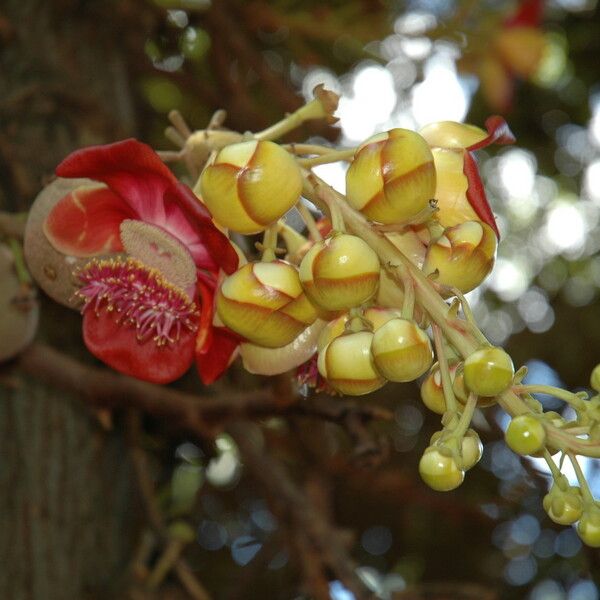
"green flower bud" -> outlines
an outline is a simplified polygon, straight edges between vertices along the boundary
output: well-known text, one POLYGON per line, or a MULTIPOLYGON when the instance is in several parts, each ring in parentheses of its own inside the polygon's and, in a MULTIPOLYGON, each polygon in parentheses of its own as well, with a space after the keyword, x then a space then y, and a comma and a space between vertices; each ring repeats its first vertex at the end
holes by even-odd
POLYGON ((512 382, 514 375, 514 366, 511 358, 502 348, 494 347, 484 347, 467 357, 464 364, 464 380, 467 388, 479 396, 496 396, 508 388, 512 382))
POLYGON ((505 439, 508 446, 515 452, 522 455, 530 455, 540 451, 545 445, 546 433, 543 425, 538 419, 531 415, 519 415, 513 418, 510 423, 505 434, 505 439))
POLYGON ((464 481, 464 471, 460 469, 451 451, 447 449, 430 446, 425 451, 419 463, 419 472, 423 480, 428 486, 437 491, 449 491, 458 487, 464 481))
POLYGON ((478 463, 482 456, 483 448, 479 435, 473 429, 469 429, 463 438, 461 444, 461 449, 462 465, 463 469, 468 470, 475 466, 478 463))
POLYGON ((549 493, 543 498, 543 505, 544 509, 552 521, 561 525, 571 525, 581 518, 583 510, 583 504, 579 488, 574 486, 569 486, 567 490, 563 491, 554 483, 549 493))
POLYGON ((577 527, 577 531, 582 541, 588 546, 596 548, 600 547, 600 508, 596 505, 586 506, 577 527))

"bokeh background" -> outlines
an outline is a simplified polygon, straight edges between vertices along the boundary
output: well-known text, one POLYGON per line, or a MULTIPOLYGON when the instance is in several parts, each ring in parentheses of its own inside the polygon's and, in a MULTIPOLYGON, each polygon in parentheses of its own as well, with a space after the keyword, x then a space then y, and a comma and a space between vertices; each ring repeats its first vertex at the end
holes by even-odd
MULTIPOLYGON (((556 0, 524 2, 453 0, 274 0, 4 0, 0 6, 0 210, 25 212, 59 161, 77 147, 135 136, 159 149, 175 148, 163 135, 169 110, 178 109, 192 127, 203 128, 217 108, 227 109, 227 126, 242 131, 260 129, 301 105, 319 82, 342 95, 337 127, 306 126, 288 138, 349 146, 390 127, 418 128, 434 120, 459 120, 481 125, 489 114, 504 114, 517 138, 516 145, 477 153, 502 236, 496 268, 484 286, 469 295, 478 321, 492 342, 505 345, 517 363, 529 366, 528 381, 585 390, 590 371, 600 360, 600 75, 600 21, 595 0, 556 0)), ((191 596, 171 573, 151 591, 140 585, 139 562, 155 567, 159 554, 140 490, 139 461, 151 480, 152 496, 165 523, 185 523, 194 534, 184 556, 211 598, 313 598, 297 544, 282 512, 246 469, 238 447, 226 432, 203 444, 158 417, 129 412, 91 410, 81 399, 86 392, 68 394, 33 377, 14 362, 0 367, 0 597, 7 600, 35 599, 184 598, 191 596)), ((417 474, 418 457, 440 423, 421 406, 417 386, 392 384, 366 401, 392 408, 394 420, 369 424, 378 456, 357 456, 356 441, 335 424, 295 415, 260 419, 260 439, 306 493, 345 533, 362 582, 378 598, 445 598, 559 600, 600 599, 600 554, 582 546, 574 530, 553 525, 540 507, 549 479, 540 461, 515 457, 501 440, 507 417, 492 407, 475 420, 485 444, 484 457, 459 490, 443 495, 424 487, 417 474)), ((38 338, 89 364, 93 362, 82 347, 78 316, 43 298, 38 338)), ((235 368, 227 380, 206 391, 190 376, 180 386, 210 396, 266 385, 235 368)), ((343 192, 344 166, 337 164, 317 167, 316 172, 343 192)), ((329 573, 327 594, 336 600, 356 597, 329 573)), ((598 462, 581 460, 592 489, 600 495, 598 462)), ((562 403, 542 398, 547 410, 566 411, 562 403)))

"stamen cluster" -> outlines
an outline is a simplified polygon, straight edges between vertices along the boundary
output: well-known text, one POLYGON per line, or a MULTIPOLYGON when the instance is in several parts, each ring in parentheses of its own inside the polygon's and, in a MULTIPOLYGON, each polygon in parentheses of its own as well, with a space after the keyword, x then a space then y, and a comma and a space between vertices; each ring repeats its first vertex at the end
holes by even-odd
POLYGON ((158 271, 151 269, 134 259, 115 258, 107 260, 93 260, 76 274, 82 286, 75 294, 84 301, 82 312, 92 309, 98 317, 103 310, 116 313, 117 322, 122 325, 136 327, 138 341, 146 341, 151 337, 158 347, 178 342, 182 329, 196 330, 199 313, 195 304, 184 291, 168 282, 158 271))

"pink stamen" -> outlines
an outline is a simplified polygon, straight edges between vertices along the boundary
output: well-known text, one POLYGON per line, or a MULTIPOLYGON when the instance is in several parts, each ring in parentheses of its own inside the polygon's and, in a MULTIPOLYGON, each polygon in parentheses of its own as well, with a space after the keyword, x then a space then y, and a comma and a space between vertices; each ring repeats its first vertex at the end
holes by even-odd
POLYGON ((194 302, 190 300, 184 291, 166 281, 159 272, 132 258, 119 259, 93 260, 76 274, 83 286, 76 292, 78 296, 84 300, 83 312, 91 308, 98 316, 102 309, 119 314, 117 323, 126 326, 135 326, 139 341, 145 341, 152 338, 157 345, 175 344, 179 339, 183 327, 194 332, 198 326, 199 313, 194 302))
POLYGON ((341 395, 329 385, 326 379, 322 377, 318 370, 317 363, 318 356, 315 353, 309 360, 298 367, 296 371, 296 379, 299 386, 305 385, 314 390, 315 393, 325 393, 332 396, 341 395))

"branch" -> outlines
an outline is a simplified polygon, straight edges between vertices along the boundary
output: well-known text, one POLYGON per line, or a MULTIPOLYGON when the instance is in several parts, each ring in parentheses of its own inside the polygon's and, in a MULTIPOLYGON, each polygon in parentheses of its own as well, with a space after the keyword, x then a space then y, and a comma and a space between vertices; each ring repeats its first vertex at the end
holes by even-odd
POLYGON ((144 382, 122 375, 107 369, 86 365, 46 344, 35 342, 20 357, 18 363, 22 371, 58 388, 78 393, 90 406, 106 408, 135 408, 153 416, 169 419, 176 425, 187 431, 196 433, 201 429, 205 437, 213 438, 216 428, 226 421, 249 417, 258 417, 295 415, 322 419, 345 426, 349 416, 367 422, 377 419, 393 420, 393 412, 371 404, 364 404, 351 400, 321 396, 305 399, 294 393, 291 404, 281 404, 277 394, 267 389, 260 389, 243 392, 230 391, 217 397, 206 397, 144 382))
POLYGON ((348 554, 343 534, 332 526, 323 514, 317 510, 306 494, 302 492, 286 471, 281 462, 268 453, 267 449, 262 447, 260 430, 256 425, 246 422, 239 422, 228 426, 227 431, 236 442, 245 465, 257 481, 262 485, 269 496, 285 507, 295 529, 307 536, 315 554, 333 573, 336 579, 340 580, 355 596, 359 600, 364 600, 373 596, 356 574, 357 565, 348 554))

